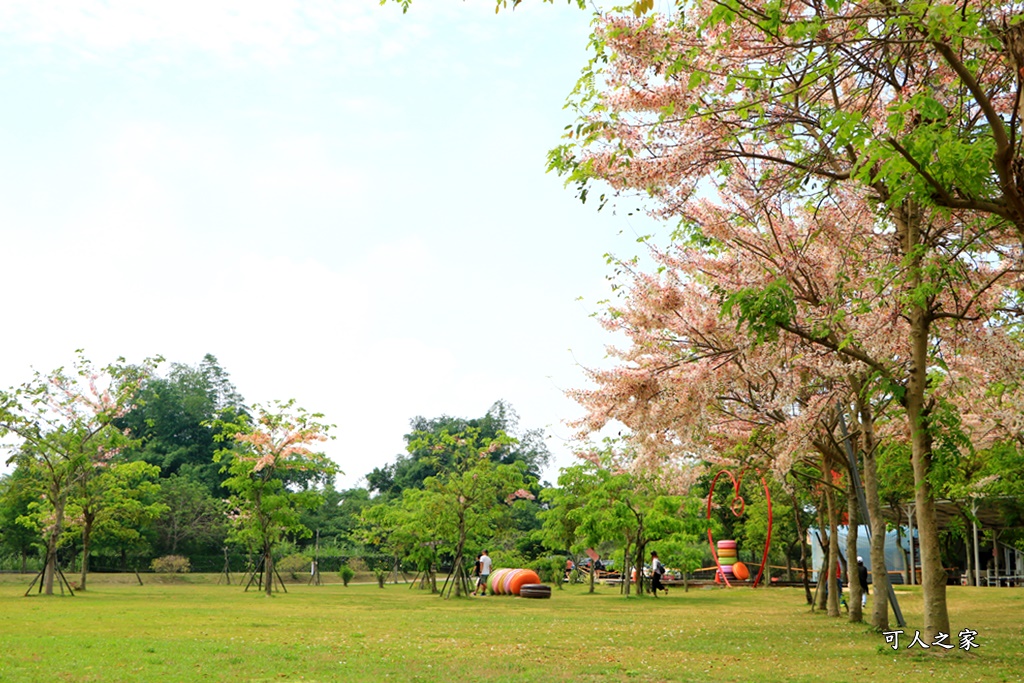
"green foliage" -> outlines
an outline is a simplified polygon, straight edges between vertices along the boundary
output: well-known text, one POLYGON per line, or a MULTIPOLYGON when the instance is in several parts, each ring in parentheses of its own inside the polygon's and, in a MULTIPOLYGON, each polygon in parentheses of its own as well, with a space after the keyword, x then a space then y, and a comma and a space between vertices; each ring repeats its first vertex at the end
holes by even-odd
POLYGON ((142 460, 160 467, 162 478, 179 475, 202 483, 211 495, 222 496, 220 466, 214 462, 214 455, 219 448, 218 437, 222 424, 235 422, 237 417, 246 414, 243 400, 214 356, 207 354, 198 366, 173 363, 167 377, 150 376, 142 383, 131 411, 116 420, 118 427, 129 431, 139 441, 124 450, 124 457, 130 460, 142 460))
POLYGON ((151 569, 157 573, 188 573, 192 570, 189 559, 185 557, 177 555, 169 555, 153 559, 150 564, 151 569))
POLYGON ((745 288, 724 294, 721 308, 723 317, 732 317, 737 321, 737 330, 746 325, 748 331, 757 343, 772 342, 777 340, 780 327, 789 324, 797 312, 792 290, 784 279, 778 279, 761 289, 745 288))
POLYGON ((229 475, 223 484, 231 493, 230 504, 236 511, 230 539, 269 558, 275 545, 288 537, 308 537, 313 533, 301 523, 301 510, 316 508, 321 502, 321 496, 311 485, 335 475, 337 468, 324 454, 312 450, 311 445, 325 439, 329 426, 319 421, 321 416, 296 407, 293 401, 273 404, 270 408, 258 407, 255 422, 244 418, 232 423, 219 423, 221 441, 228 445, 216 454, 216 461, 224 463, 222 470, 229 475))
POLYGON ((276 569, 280 572, 290 574, 293 580, 298 580, 301 574, 309 573, 313 558, 305 554, 293 553, 278 560, 275 564, 276 569))
POLYGON ((375 469, 367 475, 368 488, 388 498, 398 497, 405 490, 425 487, 426 479, 439 474, 452 466, 453 453, 445 449, 431 450, 433 443, 426 435, 458 434, 471 429, 480 440, 499 441, 498 447, 488 453, 488 457, 498 464, 522 463, 529 478, 538 479, 541 471, 550 460, 550 453, 543 441, 542 430, 519 430, 517 413, 508 403, 501 401, 494 404, 482 418, 466 419, 447 416, 431 419, 416 417, 411 422, 412 431, 406 435, 407 453, 399 456, 393 464, 375 469), (512 438, 505 440, 498 439, 507 435, 512 438))
POLYGON ((28 519, 31 503, 38 503, 42 490, 42 481, 27 467, 18 467, 9 474, 0 476, 0 557, 8 556, 19 558, 21 565, 26 566, 29 557, 36 555, 40 541, 38 530, 34 526, 21 523, 18 519, 28 519))
POLYGON ((8 461, 28 470, 41 482, 39 501, 33 501, 19 521, 41 529, 50 559, 45 584, 47 595, 52 593, 56 548, 62 539, 69 505, 76 505, 76 512, 91 510, 81 504, 97 493, 89 488, 97 476, 132 439, 114 424, 133 401, 141 383, 161 359, 148 359, 140 366, 129 365, 122 359, 101 368, 95 367, 79 349, 76 361, 71 370, 59 368, 46 375, 37 371, 31 380, 7 391, 0 391, 0 437, 12 433, 22 440, 8 461))
POLYGON ((354 569, 347 565, 343 565, 339 571, 339 575, 343 582, 344 586, 348 586, 350 582, 354 577, 356 573, 354 569))
POLYGON ((560 591, 564 589, 563 585, 566 569, 566 558, 562 556, 550 556, 548 557, 538 558, 527 566, 537 572, 540 577, 542 582, 555 584, 560 591))
POLYGON ((89 485, 82 495, 72 498, 67 509, 69 521, 66 533, 70 535, 81 535, 86 515, 92 520, 92 549, 101 554, 124 557, 142 555, 150 551, 149 532, 155 520, 170 510, 159 498, 160 488, 156 481, 160 469, 144 462, 114 463, 88 479, 89 485))
POLYGON ((201 552, 206 549, 222 547, 229 530, 226 505, 222 499, 213 497, 204 482, 182 475, 176 475, 160 480, 160 500, 167 508, 155 521, 155 530, 159 547, 171 554, 176 554, 180 549, 185 552, 201 552))
POLYGON ((322 544, 344 546, 351 542, 354 533, 359 526, 361 512, 372 503, 368 489, 358 487, 339 491, 335 487, 333 481, 327 479, 320 493, 323 501, 317 507, 301 511, 301 523, 309 529, 319 530, 322 544))

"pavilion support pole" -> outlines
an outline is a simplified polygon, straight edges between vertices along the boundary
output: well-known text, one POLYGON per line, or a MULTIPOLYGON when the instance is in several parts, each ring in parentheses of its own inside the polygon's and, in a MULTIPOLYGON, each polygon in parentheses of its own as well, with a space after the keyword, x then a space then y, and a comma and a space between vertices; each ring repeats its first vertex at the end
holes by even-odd
POLYGON ((908 506, 908 527, 909 535, 908 540, 910 559, 909 583, 916 586, 916 564, 917 564, 914 545, 914 505, 908 506))
POLYGON ((972 518, 974 554, 975 576, 975 586, 981 586, 981 570, 980 563, 979 540, 979 534, 977 520, 977 504, 976 500, 972 500, 972 518))

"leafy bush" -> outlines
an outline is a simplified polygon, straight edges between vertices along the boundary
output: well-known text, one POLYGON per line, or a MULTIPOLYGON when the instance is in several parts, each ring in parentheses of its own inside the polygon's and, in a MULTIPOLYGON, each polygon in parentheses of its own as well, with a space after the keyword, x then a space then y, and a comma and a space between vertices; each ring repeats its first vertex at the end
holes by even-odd
POLYGON ((339 569, 339 574, 343 582, 343 583, 346 588, 353 577, 354 577, 356 572, 348 565, 344 565, 339 569))
POLYGON ((543 582, 548 583, 554 583, 560 590, 562 586, 566 565, 566 558, 561 556, 546 557, 539 558, 530 564, 529 567, 537 572, 543 582))
POLYGON ((187 573, 191 571, 191 567, 190 560, 186 557, 175 555, 169 555, 152 560, 150 566, 153 571, 159 573, 187 573))
POLYGON ((389 572, 383 569, 375 569, 374 574, 377 580, 378 584, 380 588, 384 588, 385 583, 388 576, 389 572))
MULTIPOLYGON (((490 553, 494 568, 524 568, 528 566, 528 560, 521 554, 513 550, 497 549, 490 553)), ((470 558, 471 562, 475 558, 470 558)))
POLYGON ((299 573, 305 573, 309 571, 312 561, 312 557, 305 555, 296 553, 287 556, 277 561, 276 567, 279 572, 286 572, 290 573, 293 580, 299 580, 299 573))

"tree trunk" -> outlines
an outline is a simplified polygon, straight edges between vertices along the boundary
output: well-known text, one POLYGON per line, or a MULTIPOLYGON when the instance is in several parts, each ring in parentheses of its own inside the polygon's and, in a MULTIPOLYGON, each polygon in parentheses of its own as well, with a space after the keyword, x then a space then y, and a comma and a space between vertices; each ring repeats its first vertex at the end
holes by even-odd
MULTIPOLYGON (((457 598, 469 593, 470 591, 464 565, 464 548, 466 540, 466 532, 465 509, 460 509, 458 514, 459 528, 459 535, 455 553, 454 564, 452 574, 452 578, 455 583, 454 590, 457 598)), ((448 591, 448 596, 451 597, 451 587, 448 591)))
POLYGON ((791 494, 795 518, 795 522, 800 550, 800 558, 802 573, 802 579, 805 590, 805 596, 808 605, 813 605, 814 600, 810 587, 810 576, 807 561, 807 543, 800 520, 800 509, 795 494, 791 494))
POLYGON ((86 512, 83 516, 84 522, 82 536, 82 555, 81 578, 79 590, 84 592, 86 589, 87 577, 89 569, 89 560, 91 533, 94 520, 96 514, 86 512))
POLYGON ((829 571, 829 545, 830 541, 826 527, 823 506, 823 500, 819 499, 819 503, 817 512, 819 533, 819 545, 823 552, 823 559, 821 567, 819 571, 818 585, 815 597, 816 599, 816 609, 823 610, 827 609, 827 591, 829 571))
POLYGON ((870 621, 873 627, 881 632, 889 629, 888 597, 889 581, 885 559, 885 548, 886 526, 879 497, 876 455, 877 443, 874 427, 874 418, 869 403, 863 398, 861 385, 858 381, 855 385, 859 421, 861 431, 864 436, 862 457, 863 463, 863 482, 871 533, 870 546, 871 585, 874 596, 870 621))
POLYGON ((53 588, 57 566, 57 543, 62 530, 64 513, 64 500, 60 495, 54 495, 55 487, 51 487, 51 499, 54 505, 54 522, 47 540, 47 561, 44 570, 44 595, 53 595, 53 588))
POLYGON ((265 545, 264 552, 264 566, 266 574, 265 593, 267 597, 272 597, 274 581, 274 566, 271 547, 265 545))
POLYGON ((629 596, 631 592, 631 561, 629 555, 631 548, 631 543, 629 537, 627 536, 625 544, 623 559, 623 570, 622 574, 623 580, 623 594, 629 596))
POLYGON ((847 582, 849 590, 849 620, 853 623, 858 623, 862 621, 862 590, 859 579, 859 568, 857 564, 860 512, 858 498, 853 486, 852 477, 848 477, 847 493, 848 533, 846 552, 847 566, 847 582))
POLYGON ((998 531, 994 529, 992 531, 992 540, 993 546, 992 550, 993 554, 993 564, 994 574, 997 578, 1000 573, 1000 561, 999 554, 998 531))
MULTIPOLYGON (((928 476, 931 460, 931 437, 927 430, 927 415, 915 400, 907 410, 912 426, 912 461, 915 483, 915 503, 920 554, 922 588, 924 607, 924 627, 923 636, 927 642, 933 641, 938 632, 949 633, 950 628, 946 598, 946 586, 947 576, 941 562, 941 550, 933 495, 928 476)), ((921 345, 926 344, 926 339, 921 339, 921 345)), ((911 535, 910 543, 915 542, 911 535)))
POLYGON ((636 592, 638 597, 643 597, 645 590, 645 580, 643 572, 644 560, 644 554, 646 546, 646 542, 642 543, 638 541, 636 548, 636 555, 637 579, 636 592))
MULTIPOLYGON (((827 614, 831 617, 840 617, 839 593, 840 589, 840 583, 836 575, 836 568, 839 558, 838 525, 838 515, 834 498, 834 494, 831 486, 825 486, 825 496, 828 513, 830 537, 828 547, 827 583, 828 587, 827 614)), ((826 480, 831 479, 831 470, 826 459, 825 466, 826 480)))
POLYGON ((965 582, 967 586, 974 586, 975 584, 973 553, 971 526, 971 521, 962 512, 961 516, 965 523, 965 529, 964 540, 966 552, 966 580, 965 582))
MULTIPOLYGON (((924 640, 930 643, 939 632, 950 633, 946 596, 946 574, 942 566, 938 527, 931 484, 928 477, 932 458, 932 439, 929 430, 929 409, 925 402, 927 386, 928 351, 931 318, 925 304, 911 303, 908 315, 910 326, 910 369, 903 401, 911 437, 912 455, 911 459, 915 485, 915 502, 921 558, 924 617, 924 640)), ((906 206, 896 220, 902 221, 904 254, 909 258, 910 287, 912 291, 920 288, 922 284, 923 257, 921 247, 924 243, 920 217, 913 206, 906 206)))
POLYGON ((52 537, 47 541, 47 553, 46 564, 44 568, 44 595, 53 595, 54 578, 56 573, 56 539, 52 537))
POLYGON ((828 550, 826 545, 824 549, 823 559, 818 570, 818 577, 814 594, 814 599, 812 605, 812 611, 817 610, 825 610, 827 601, 827 584, 828 550))

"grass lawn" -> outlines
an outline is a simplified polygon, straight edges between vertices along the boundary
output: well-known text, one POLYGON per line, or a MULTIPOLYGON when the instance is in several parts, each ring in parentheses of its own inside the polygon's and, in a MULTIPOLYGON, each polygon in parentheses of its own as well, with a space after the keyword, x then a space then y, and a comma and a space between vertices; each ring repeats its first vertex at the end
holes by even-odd
POLYGON ((437 681, 451 683, 486 681, 857 681, 1024 681, 1024 589, 949 588, 954 643, 961 628, 974 629, 981 647, 970 652, 905 649, 921 621, 920 595, 915 588, 898 591, 909 630, 896 653, 868 628, 808 612, 800 589, 673 590, 667 598, 623 598, 611 587, 589 596, 583 586, 555 592, 551 600, 492 597, 445 601, 405 585, 289 586, 289 593, 272 598, 208 582, 136 585, 90 576, 90 590, 73 598, 21 597, 31 577, 0 577, 0 681, 437 681))

